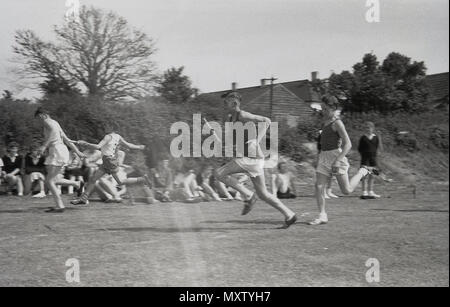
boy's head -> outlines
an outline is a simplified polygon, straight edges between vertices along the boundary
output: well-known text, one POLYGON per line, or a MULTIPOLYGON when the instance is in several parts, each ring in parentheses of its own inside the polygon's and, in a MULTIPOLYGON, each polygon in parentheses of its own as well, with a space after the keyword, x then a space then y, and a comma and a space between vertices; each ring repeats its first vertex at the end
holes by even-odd
POLYGON ((39 120, 44 120, 51 117, 47 111, 41 107, 39 107, 36 111, 34 115, 35 118, 39 120))
POLYGON ((280 173, 286 173, 288 171, 288 167, 286 162, 280 162, 278 165, 278 169, 280 173))
POLYGON ((118 133, 119 127, 119 125, 114 121, 108 121, 103 124, 103 127, 105 134, 116 133, 118 133))
POLYGON ((335 96, 330 95, 326 95, 322 97, 322 101, 320 105, 321 113, 324 117, 325 119, 329 119, 337 117, 340 113, 341 109, 339 101, 335 96))
POLYGON ((17 155, 19 150, 19 146, 18 143, 14 142, 10 142, 12 143, 8 144, 7 149, 8 154, 13 155, 17 155))
POLYGON ((370 134, 374 134, 375 132, 375 124, 373 122, 369 121, 367 121, 364 126, 365 133, 370 134))
POLYGON ((238 93, 239 92, 233 91, 222 95, 222 98, 224 98, 224 103, 225 111, 228 113, 230 113, 239 109, 242 100, 242 96, 238 93))

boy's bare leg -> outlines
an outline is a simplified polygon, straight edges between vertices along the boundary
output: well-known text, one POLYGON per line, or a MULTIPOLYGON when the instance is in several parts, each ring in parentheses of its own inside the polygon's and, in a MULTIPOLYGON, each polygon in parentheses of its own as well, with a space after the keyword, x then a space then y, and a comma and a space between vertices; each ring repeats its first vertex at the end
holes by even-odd
POLYGON ((263 175, 255 177, 251 178, 257 194, 259 198, 267 203, 276 209, 283 214, 286 220, 292 219, 295 215, 295 213, 287 207, 276 197, 272 194, 268 192, 265 183, 265 179, 263 175))
POLYGON ((235 178, 229 175, 246 172, 234 161, 233 161, 215 170, 214 173, 215 177, 226 185, 233 188, 239 192, 243 195, 246 200, 251 199, 254 194, 235 178))
POLYGON ((53 166, 47 166, 47 171, 46 184, 49 189, 51 192, 55 202, 57 208, 59 209, 63 209, 65 208, 56 183, 57 179, 57 177, 60 173, 61 171, 61 167, 53 166))

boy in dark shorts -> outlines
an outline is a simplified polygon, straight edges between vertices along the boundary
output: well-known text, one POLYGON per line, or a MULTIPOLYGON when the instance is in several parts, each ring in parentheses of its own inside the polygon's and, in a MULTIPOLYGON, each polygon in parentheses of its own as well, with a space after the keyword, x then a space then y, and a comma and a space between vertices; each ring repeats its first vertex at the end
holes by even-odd
POLYGON ((71 201, 71 204, 76 205, 88 205, 89 201, 88 198, 95 188, 95 183, 106 174, 112 175, 113 177, 119 185, 147 185, 150 189, 152 185, 150 180, 145 174, 143 177, 122 179, 116 174, 119 172, 121 163, 118 157, 118 149, 120 145, 124 146, 130 149, 141 150, 145 149, 145 145, 135 145, 125 141, 119 134, 112 132, 105 136, 103 140, 98 144, 93 144, 83 141, 78 141, 77 144, 81 146, 87 147, 99 150, 102 152, 102 157, 103 163, 91 178, 90 178, 85 191, 80 198, 71 201))

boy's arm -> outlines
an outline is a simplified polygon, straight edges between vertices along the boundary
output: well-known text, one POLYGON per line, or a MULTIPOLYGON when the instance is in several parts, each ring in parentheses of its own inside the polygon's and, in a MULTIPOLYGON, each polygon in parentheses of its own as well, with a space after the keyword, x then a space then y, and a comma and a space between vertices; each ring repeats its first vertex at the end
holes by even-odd
MULTIPOLYGON (((47 138, 40 148, 39 151, 40 149, 41 154, 43 154, 46 150, 50 144, 50 138, 47 138)), ((44 126, 48 129, 53 130, 52 126, 51 126, 46 122, 44 122, 44 126)))
POLYGON ((350 151, 352 147, 352 144, 344 125, 342 121, 338 119, 335 123, 335 128, 342 140, 342 151, 341 153, 336 160, 337 161, 341 161, 350 151))
POLYGON ((140 150, 144 150, 145 148, 145 146, 143 145, 137 145, 130 143, 126 141, 121 137, 120 140, 121 144, 122 144, 129 148, 129 149, 140 150))
POLYGON ((293 194, 296 195, 297 195, 296 187, 295 184, 295 180, 297 179, 295 175, 292 173, 290 173, 290 180, 289 184, 293 194))
MULTIPOLYGON (((267 131, 271 124, 271 122, 270 118, 258 115, 253 114, 245 111, 241 111, 241 118, 249 121, 258 122, 264 123, 262 131, 258 131, 258 142, 260 142, 264 136, 265 136, 267 131)), ((258 127, 259 129, 259 124, 258 127)))
POLYGON ((382 140, 381 135, 378 135, 377 134, 379 143, 378 146, 379 144, 378 148, 381 153, 384 152, 384 148, 382 140))
POLYGON ((61 135, 63 140, 69 148, 70 147, 80 158, 84 158, 85 156, 75 145, 73 140, 69 139, 64 132, 61 132, 61 135))
POLYGON ((109 135, 107 135, 100 143, 96 144, 89 143, 85 141, 81 140, 81 141, 76 142, 77 144, 82 146, 97 150, 102 150, 100 149, 108 143, 111 139, 111 136, 109 135))
POLYGON ((358 152, 361 153, 362 143, 363 137, 361 137, 358 144, 358 152))
POLYGON ((15 176, 19 174, 20 172, 20 168, 16 168, 14 171, 7 175, 15 176))

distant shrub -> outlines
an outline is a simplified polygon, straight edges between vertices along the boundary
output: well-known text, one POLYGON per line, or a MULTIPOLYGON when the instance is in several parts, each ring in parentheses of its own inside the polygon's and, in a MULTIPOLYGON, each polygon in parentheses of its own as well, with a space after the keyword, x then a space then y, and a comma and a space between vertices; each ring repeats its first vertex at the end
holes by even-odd
POLYGON ((304 146, 304 143, 310 141, 307 136, 308 135, 307 131, 305 134, 299 134, 299 131, 296 129, 289 129, 282 133, 280 140, 279 149, 280 153, 286 156, 289 156, 293 161, 298 162, 302 162, 311 159, 312 155, 311 151, 304 146))
POLYGON ((396 137, 396 142, 398 146, 401 146, 407 149, 408 151, 413 152, 418 150, 418 143, 417 139, 415 135, 411 133, 407 133, 403 134, 398 133, 396 137))
POLYGON ((435 146, 443 150, 447 150, 448 152, 449 146, 449 133, 443 129, 437 126, 435 126, 431 128, 430 136, 430 140, 432 141, 435 146))

